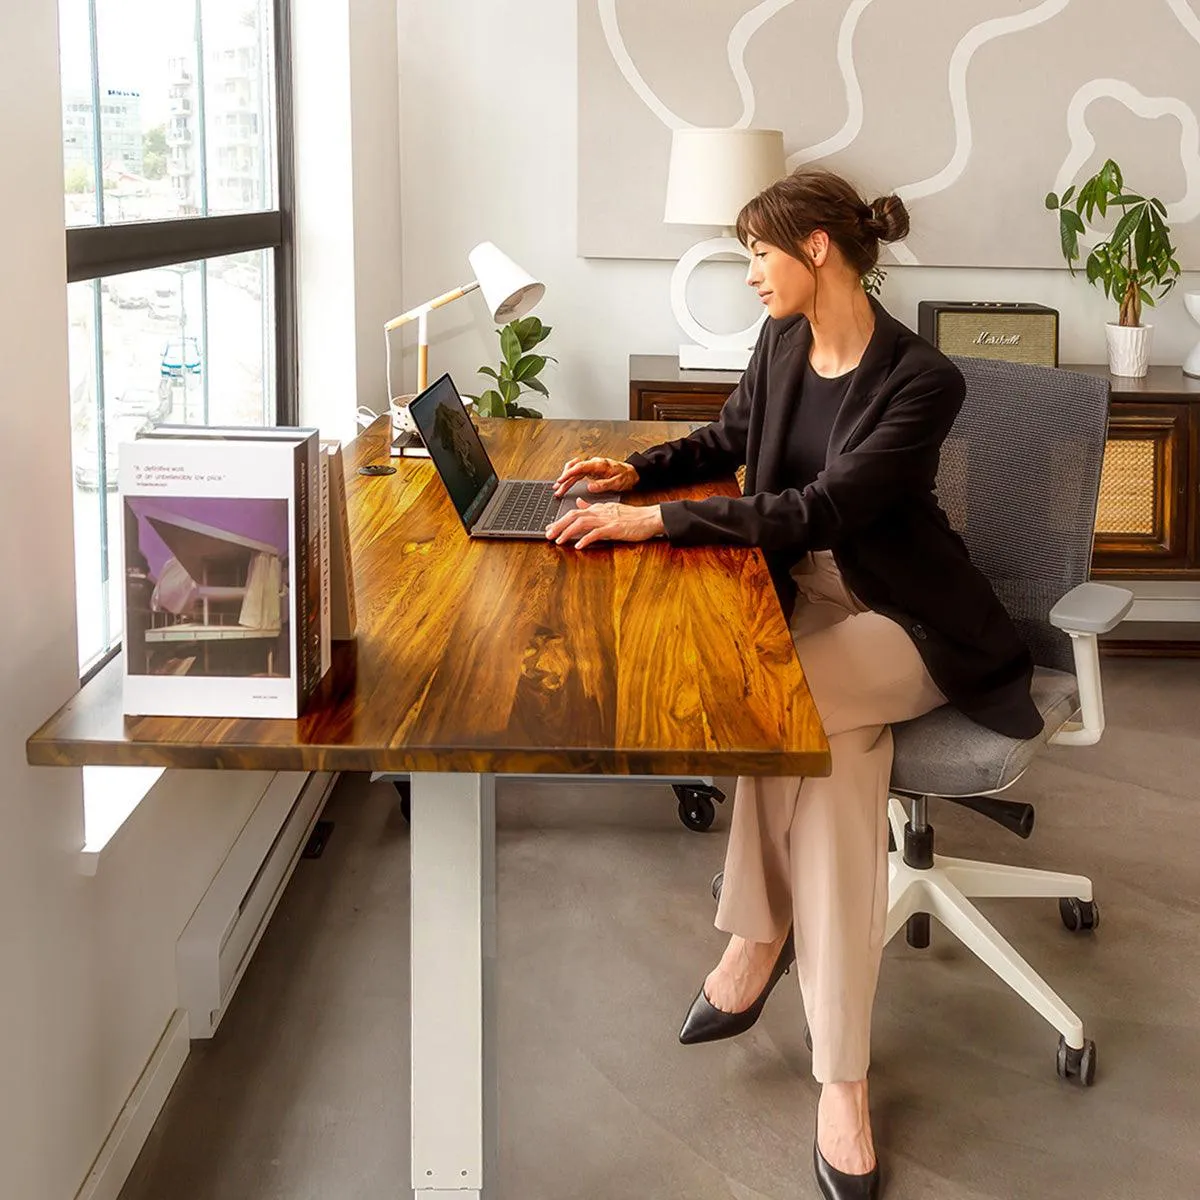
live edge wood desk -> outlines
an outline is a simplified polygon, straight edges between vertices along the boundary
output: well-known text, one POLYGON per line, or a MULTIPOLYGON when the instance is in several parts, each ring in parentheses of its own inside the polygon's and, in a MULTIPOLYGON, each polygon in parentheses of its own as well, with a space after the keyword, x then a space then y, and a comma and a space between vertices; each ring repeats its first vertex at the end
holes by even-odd
MULTIPOLYGON (((411 771, 411 1103, 412 1185, 417 1198, 494 1196, 495 775, 508 773, 824 775, 830 771, 829 748, 759 552, 723 547, 682 550, 662 541, 578 551, 545 543, 468 540, 428 460, 394 460, 396 475, 364 478, 357 466, 387 459, 386 422, 382 419, 346 447, 347 485, 359 625, 356 643, 339 644, 322 692, 301 720, 122 718, 120 660, 106 666, 27 742, 31 764, 73 766, 96 764, 275 770, 411 771)), ((620 456, 687 432, 687 425, 656 422, 483 421, 481 430, 502 477, 553 478, 568 457, 583 452, 620 456)))

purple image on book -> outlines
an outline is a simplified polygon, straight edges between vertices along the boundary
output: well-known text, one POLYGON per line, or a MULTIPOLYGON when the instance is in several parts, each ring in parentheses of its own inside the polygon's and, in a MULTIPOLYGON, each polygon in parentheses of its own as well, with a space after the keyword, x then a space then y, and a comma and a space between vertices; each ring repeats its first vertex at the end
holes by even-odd
POLYGON ((173 497, 125 497, 124 506, 125 594, 125 645, 127 674, 287 678, 292 669, 289 568, 289 503, 278 498, 173 497))
POLYGON ((145 497, 130 497, 125 502, 138 518, 138 542, 152 575, 158 577, 172 553, 147 519, 153 516, 166 518, 181 517, 212 526, 234 535, 274 546, 281 556, 287 559, 289 552, 288 525, 288 507, 286 501, 215 497, 175 497, 167 498, 145 497))

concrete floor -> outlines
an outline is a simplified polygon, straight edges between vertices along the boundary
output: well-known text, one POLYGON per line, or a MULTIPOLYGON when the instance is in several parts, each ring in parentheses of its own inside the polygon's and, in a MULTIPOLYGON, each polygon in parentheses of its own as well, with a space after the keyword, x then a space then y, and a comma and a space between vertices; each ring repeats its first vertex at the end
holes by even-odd
MULTIPOLYGON (((1097 1085, 1089 1090, 1055 1078, 1057 1034, 935 924, 932 949, 914 952, 900 938, 887 950, 876 1010, 872 1088, 873 1121, 890 1200, 1008 1200, 1039 1197, 1133 1200, 1200 1195, 1200 664, 1193 660, 1108 659, 1104 667, 1110 727, 1099 747, 1048 752, 1010 794, 1037 803, 1038 827, 1028 843, 951 804, 935 804, 931 817, 945 853, 1082 872, 1093 877, 1103 922, 1093 937, 1067 934, 1051 901, 987 901, 980 907, 1081 1014, 1098 1047, 1097 1085)), ((499 795, 501 1197, 524 1200, 759 1200, 817 1196, 810 1160, 816 1100, 794 978, 785 979, 755 1030, 733 1042, 684 1049, 674 1040, 683 1012, 721 949, 707 884, 722 861, 727 811, 709 836, 685 831, 666 786, 502 784, 499 795)), ((407 831, 389 786, 344 777, 325 814, 337 825, 322 859, 302 862, 215 1041, 197 1044, 119 1200, 391 1200, 408 1194, 407 831)))

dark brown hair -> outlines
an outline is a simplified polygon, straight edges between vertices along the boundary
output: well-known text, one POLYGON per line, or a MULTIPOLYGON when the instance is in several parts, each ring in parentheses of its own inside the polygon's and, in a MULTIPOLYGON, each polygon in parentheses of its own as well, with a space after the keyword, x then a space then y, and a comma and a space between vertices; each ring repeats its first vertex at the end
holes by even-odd
POLYGON ((829 171, 802 167, 765 189, 746 204, 738 215, 736 230, 739 240, 748 247, 755 238, 776 246, 805 263, 812 272, 816 270, 801 243, 817 228, 825 231, 851 267, 862 277, 877 264, 880 243, 900 240, 909 233, 909 217, 903 201, 896 195, 882 196, 867 204, 852 183, 829 171))

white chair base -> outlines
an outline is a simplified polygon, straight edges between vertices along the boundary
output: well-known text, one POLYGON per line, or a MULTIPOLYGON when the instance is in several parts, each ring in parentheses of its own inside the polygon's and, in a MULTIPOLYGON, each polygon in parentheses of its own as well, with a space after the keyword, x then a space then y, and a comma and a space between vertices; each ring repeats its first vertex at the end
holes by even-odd
POLYGON ((958 859, 934 854, 934 866, 918 870, 904 863, 906 813, 902 802, 893 796, 889 800, 889 820, 897 849, 889 854, 889 907, 884 944, 891 940, 914 914, 931 914, 1060 1032, 1069 1047, 1078 1050, 1084 1047, 1083 1024, 1074 1013, 970 902, 972 898, 1007 897, 1077 898, 1085 902, 1092 899, 1092 882, 1081 876, 958 859))

